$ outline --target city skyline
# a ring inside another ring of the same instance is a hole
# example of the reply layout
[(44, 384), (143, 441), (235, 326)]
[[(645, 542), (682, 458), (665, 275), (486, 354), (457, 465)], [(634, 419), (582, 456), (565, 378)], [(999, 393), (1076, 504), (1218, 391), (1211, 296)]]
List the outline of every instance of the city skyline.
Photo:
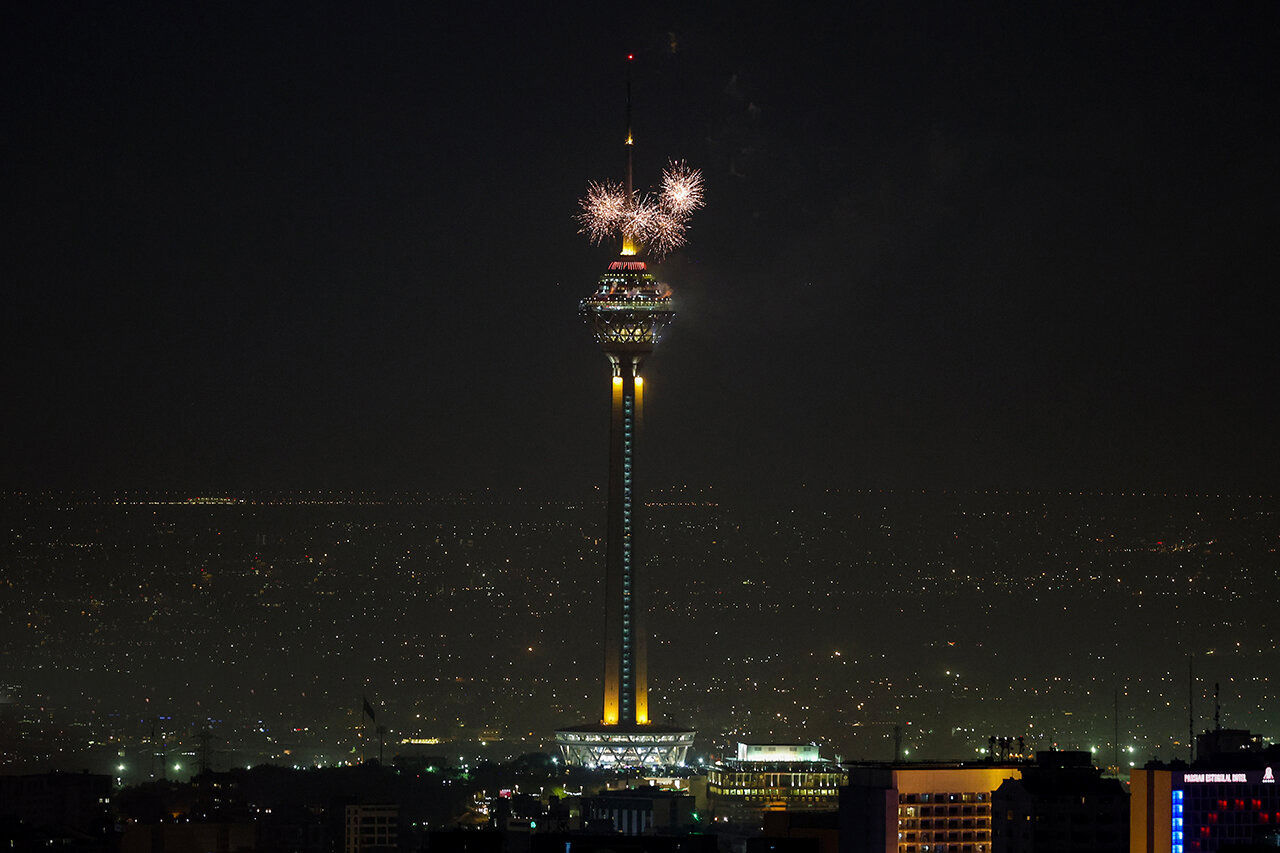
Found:
[[(790, 9), (609, 8), (551, 19), (517, 8), (498, 26), (481, 10), (359, 9), (323, 2), (304, 18), (280, 9), (19, 8), (4, 31), (15, 132), (8, 135), (6, 433), (0, 483), (6, 514), (0, 604), (20, 617), (0, 626), (0, 757), (8, 765), (129, 767), (170, 732), (186, 746), (206, 724), (225, 736), (223, 762), (346, 762), (367, 741), (358, 695), (408, 747), (449, 745), (478, 760), (551, 749), (552, 731), (597, 706), (599, 636), (608, 637), (603, 722), (703, 733), (693, 752), (711, 757), (734, 739), (812, 740), (844, 759), (878, 757), (900, 735), (908, 754), (978, 756), (991, 735), (1113, 753), (1119, 766), (1182, 756), (1220, 683), (1228, 720), (1274, 737), (1280, 447), (1274, 334), (1280, 187), (1276, 9), (870, 6), (810, 15)], [(634, 54), (642, 174), (685, 185), (699, 166), (709, 203), (696, 222), (664, 221), (662, 264), (617, 257), (585, 307), (614, 364), (613, 436), (601, 435), (599, 362), (573, 308), (613, 251), (582, 244), (626, 222), (597, 214), (620, 197), (612, 184), (587, 184), (616, 173), (618, 63)], [(602, 315), (619, 291), (645, 334), (683, 318), (643, 378), (663, 401), (649, 416), (662, 448), (644, 457), (645, 495), (627, 501), (643, 347), (618, 348)], [(625, 618), (628, 584), (643, 575), (657, 608), (646, 631)], [(626, 565), (632, 511), (653, 520), (634, 567)], [(645, 634), (657, 677), (645, 687)]]
[[(701, 734), (691, 755), (705, 758), (738, 740), (817, 740), (828, 756), (885, 760), (900, 724), (907, 758), (965, 757), (986, 748), (989, 735), (1024, 736), (1030, 748), (1096, 748), (1099, 761), (1111, 760), (1116, 697), (1124, 763), (1184, 757), (1188, 724), (1188, 654), (1194, 658), (1194, 728), (1212, 727), (1214, 684), (1221, 684), (1222, 724), (1275, 736), (1274, 678), (1279, 652), (1269, 611), (1276, 594), (1274, 500), (1200, 496), (875, 493), (816, 495), (768, 510), (700, 494), (653, 494), (644, 566), (654, 595), (668, 604), (651, 615), (652, 700), (657, 724), (695, 724)], [(0, 608), (28, 616), (2, 626), (0, 658), (18, 664), (0, 677), (0, 748), (9, 767), (99, 769), (125, 748), (130, 768), (159, 715), (172, 748), (190, 752), (201, 727), (215, 731), (216, 767), (346, 761), (361, 741), (360, 695), (369, 696), (394, 752), (500, 757), (551, 749), (553, 728), (598, 712), (604, 500), (564, 505), (521, 493), (475, 496), (275, 493), (190, 502), (176, 495), (4, 497), (13, 532), (4, 540)]]

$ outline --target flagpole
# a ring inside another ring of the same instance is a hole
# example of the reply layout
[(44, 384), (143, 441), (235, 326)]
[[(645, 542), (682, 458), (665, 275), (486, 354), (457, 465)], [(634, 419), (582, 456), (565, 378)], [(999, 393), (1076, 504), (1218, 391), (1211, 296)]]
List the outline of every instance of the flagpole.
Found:
[(365, 741), (367, 741), (368, 730), (364, 720), (366, 714), (370, 722), (375, 725), (375, 732), (379, 734), (380, 741), (379, 752), (379, 762), (381, 765), (382, 759), (382, 735), (377, 726), (375, 713), (366, 696), (362, 694), (361, 721), (362, 734), (361, 753), (361, 764), (365, 763), (366, 758), (365, 753)]

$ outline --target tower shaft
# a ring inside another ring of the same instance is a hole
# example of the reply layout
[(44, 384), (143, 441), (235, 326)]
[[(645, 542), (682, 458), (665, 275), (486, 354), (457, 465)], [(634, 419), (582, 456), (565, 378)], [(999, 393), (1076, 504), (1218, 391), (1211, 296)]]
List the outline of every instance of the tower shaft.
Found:
[(607, 518), (606, 583), (606, 607), (603, 722), (607, 724), (640, 725), (648, 723), (646, 643), (637, 568), (638, 564), (634, 534), (638, 521), (634, 471), (643, 403), (643, 381), (638, 374), (644, 354), (633, 352), (609, 352), (613, 366)]

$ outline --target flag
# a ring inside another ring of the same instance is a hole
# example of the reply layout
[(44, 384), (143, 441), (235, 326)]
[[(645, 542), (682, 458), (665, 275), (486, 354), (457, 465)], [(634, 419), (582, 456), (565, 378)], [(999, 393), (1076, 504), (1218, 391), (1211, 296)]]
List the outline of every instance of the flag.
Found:
[(374, 710), (368, 702), (366, 698), (362, 696), (363, 714), (367, 714), (370, 720), (376, 722), (376, 718)]

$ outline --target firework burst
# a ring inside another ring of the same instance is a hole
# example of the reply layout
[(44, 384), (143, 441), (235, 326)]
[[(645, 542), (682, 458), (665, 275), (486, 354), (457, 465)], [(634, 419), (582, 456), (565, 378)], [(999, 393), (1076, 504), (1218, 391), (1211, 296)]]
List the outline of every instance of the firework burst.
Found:
[(580, 233), (588, 236), (592, 243), (599, 244), (616, 237), (629, 237), (646, 245), (651, 254), (659, 259), (685, 243), (689, 219), (693, 212), (703, 207), (703, 181), (700, 171), (690, 168), (683, 162), (672, 161), (664, 171), (660, 190), (655, 194), (633, 193), (629, 199), (623, 185), (613, 182), (592, 182), (580, 203), (581, 212), (575, 217), (581, 226)]

